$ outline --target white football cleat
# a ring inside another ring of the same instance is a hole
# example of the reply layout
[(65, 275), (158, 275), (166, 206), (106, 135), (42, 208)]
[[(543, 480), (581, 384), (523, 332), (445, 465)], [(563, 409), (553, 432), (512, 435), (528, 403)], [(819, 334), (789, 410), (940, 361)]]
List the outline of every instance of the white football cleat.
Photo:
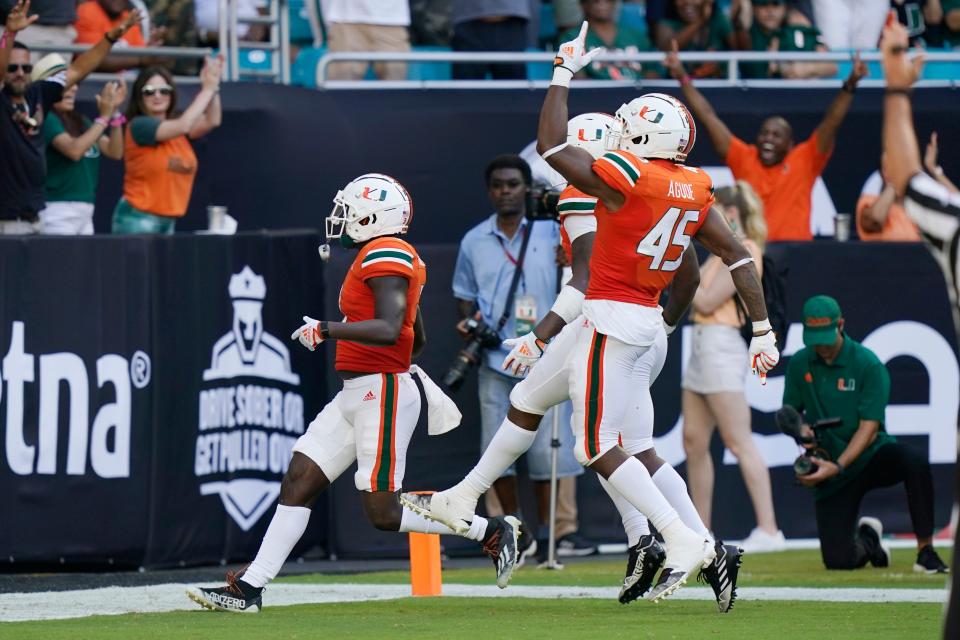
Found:
[(666, 545), (666, 562), (656, 585), (650, 593), (648, 599), (653, 602), (657, 602), (671, 595), (683, 586), (691, 575), (702, 569), (708, 568), (716, 557), (715, 543), (708, 539), (703, 539), (695, 535), (684, 535), (682, 540)]
[(461, 487), (457, 485), (444, 491), (435, 493), (431, 495), (401, 493), (400, 500), (402, 504), (418, 514), (445, 525), (461, 536), (469, 531), (476, 509), (478, 497), (471, 498)]

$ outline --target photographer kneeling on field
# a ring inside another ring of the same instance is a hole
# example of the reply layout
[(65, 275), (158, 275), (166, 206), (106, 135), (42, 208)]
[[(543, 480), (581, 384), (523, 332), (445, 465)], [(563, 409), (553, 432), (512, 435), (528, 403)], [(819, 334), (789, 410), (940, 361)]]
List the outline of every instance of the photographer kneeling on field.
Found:
[[(500, 155), (486, 166), (485, 177), (488, 195), (495, 211), (468, 232), (461, 241), (453, 281), (453, 291), (461, 321), (456, 327), (468, 344), (444, 379), (447, 388), (458, 389), (471, 364), (478, 364), (479, 394), (481, 421), (481, 451), (487, 447), (510, 408), (510, 392), (521, 379), (501, 367), (511, 348), (500, 345), (503, 340), (526, 334), (550, 311), (558, 292), (558, 268), (555, 251), (560, 242), (559, 224), (553, 219), (530, 220), (526, 215), (532, 182), (530, 165), (517, 155)], [(573, 453), (573, 437), (569, 427), (572, 406), (567, 402), (548, 411), (543, 424), (551, 424), (553, 410), (560, 412), (558, 471), (559, 483), (556, 525), (557, 553), (562, 556), (589, 555), (596, 548), (579, 539), (574, 477), (584, 472)], [(522, 555), (535, 553), (532, 535), (537, 538), (541, 560), (545, 558), (551, 469), (551, 429), (540, 429), (526, 459), (538, 504), (540, 532), (522, 532), (519, 544)], [(515, 469), (511, 468), (492, 485), (505, 514), (517, 514), (520, 507)]]
[[(891, 383), (885, 366), (874, 353), (846, 335), (839, 305), (832, 297), (820, 295), (807, 300), (803, 308), (803, 348), (792, 356), (786, 374), (783, 407), (776, 415), (779, 427), (808, 449), (795, 465), (800, 484), (813, 488), (817, 523), (823, 561), (827, 569), (855, 569), (869, 562), (876, 567), (888, 567), (891, 555), (882, 541), (882, 525), (876, 518), (857, 518), (862, 499), (869, 490), (904, 483), (919, 554), (913, 570), (928, 573), (945, 573), (949, 570), (932, 547), (934, 494), (929, 462), (900, 443), (885, 431), (885, 413)], [(798, 412), (806, 413), (803, 422)]]

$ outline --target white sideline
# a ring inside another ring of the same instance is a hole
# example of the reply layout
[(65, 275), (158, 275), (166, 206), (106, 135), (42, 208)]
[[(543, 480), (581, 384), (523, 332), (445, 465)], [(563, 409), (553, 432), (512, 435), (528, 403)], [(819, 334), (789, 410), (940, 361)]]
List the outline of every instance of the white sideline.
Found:
[[(0, 622), (59, 619), (91, 616), (174, 611), (179, 610), (201, 610), (183, 593), (188, 584), (166, 584), (140, 587), (113, 587), (70, 591), (0, 594)], [(785, 587), (743, 587), (738, 589), (738, 601), (760, 600), (780, 601), (944, 603), (947, 597), (946, 589), (801, 588)], [(409, 597), (409, 585), (331, 584), (324, 585), (274, 583), (264, 593), (265, 607), (307, 604), (381, 600)], [(444, 584), (444, 596), (453, 597), (574, 598), (603, 599), (615, 605), (618, 589), (609, 587), (515, 586), (501, 590), (492, 585)], [(704, 587), (687, 587), (669, 599), (713, 601), (712, 590)]]

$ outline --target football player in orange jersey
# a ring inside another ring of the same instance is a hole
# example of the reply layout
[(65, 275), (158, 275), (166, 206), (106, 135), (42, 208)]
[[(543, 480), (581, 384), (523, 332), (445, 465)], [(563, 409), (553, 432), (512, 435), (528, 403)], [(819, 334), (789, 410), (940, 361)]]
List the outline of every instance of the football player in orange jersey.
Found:
[[(562, 290), (554, 306), (531, 333), (504, 342), (513, 347), (503, 366), (519, 374), (529, 369), (531, 374), (513, 389), (509, 413), (478, 463), (463, 480), (452, 488), (432, 495), (401, 494), (401, 501), (414, 510), (458, 530), (466, 530), (473, 517), (479, 497), (503, 471), (530, 447), (545, 411), (570, 397), (567, 363), (580, 333), (589, 329), (580, 312), (589, 277), (589, 262), (597, 225), (594, 213), (597, 199), (569, 184), (561, 194), (558, 206), (566, 251), (572, 266), (572, 278)], [(655, 344), (636, 363), (634, 374), (641, 381), (636, 398), (629, 409), (621, 435), (623, 447), (647, 466), (658, 488), (665, 493), (686, 524), (707, 538), (710, 534), (698, 516), (681, 477), (657, 455), (653, 446), (653, 404), (648, 390), (662, 368), (666, 354), (667, 331), (663, 331)], [(622, 517), (630, 548), (627, 571), (618, 600), (625, 604), (645, 594), (664, 561), (664, 550), (649, 532), (646, 518), (605, 481), (600, 479)], [(612, 116), (589, 112), (571, 119), (567, 126), (567, 141), (598, 159), (605, 153), (609, 132), (621, 128)], [(665, 326), (672, 330), (691, 301), (700, 279), (696, 255), (691, 247), (686, 250), (663, 315)], [(714, 591), (721, 612), (728, 611), (734, 602), (739, 549), (720, 547), (718, 561), (704, 572)]]
[(763, 377), (778, 361), (779, 355), (767, 315), (760, 281), (748, 251), (734, 238), (721, 213), (713, 208), (712, 184), (706, 173), (683, 164), (695, 141), (695, 127), (685, 105), (670, 96), (650, 93), (622, 106), (615, 114), (621, 126), (619, 149), (597, 159), (565, 142), (569, 79), (601, 51), (585, 51), (584, 42), (587, 26), (585, 22), (577, 39), (561, 45), (555, 63), (553, 79), (543, 105), (538, 132), (538, 152), (576, 188), (597, 198), (597, 230), (590, 266), (590, 281), (582, 308), (591, 330), (582, 332), (569, 363), (578, 442), (577, 452), (582, 462), (595, 470), (662, 533), (666, 547), (666, 565), (649, 598), (656, 601), (678, 590), (693, 571), (708, 567), (717, 554), (712, 541), (689, 528), (656, 488), (645, 466), (617, 444), (637, 385), (646, 384), (635, 375), (635, 367), (665, 330), (657, 304), (661, 290), (673, 279), (693, 236), (724, 261), (754, 322), (749, 365)]
[(468, 530), (457, 533), (402, 506), (398, 497), (404, 475), (407, 449), (420, 414), (421, 400), (413, 375), (420, 376), (430, 408), (430, 433), (442, 433), (458, 426), (461, 416), (452, 402), (411, 360), (426, 343), (419, 303), (427, 269), (414, 248), (398, 236), (407, 232), (413, 207), (406, 189), (390, 176), (366, 173), (350, 183), (334, 197), (335, 208), (326, 221), (326, 237), (359, 250), (340, 291), (341, 322), (316, 321), (304, 315), (304, 324), (290, 336), (312, 351), (325, 340), (337, 340), (335, 368), (343, 381), (343, 388), (321, 411), (293, 447), (293, 456), (282, 482), (279, 503), (254, 561), (238, 574), (228, 573), (226, 587), (214, 588), (189, 587), (187, 595), (205, 608), (235, 612), (259, 612), (264, 586), (275, 577), (307, 527), (314, 499), (356, 461), (355, 483), (367, 518), (376, 528), (389, 531), (453, 534), (479, 541), (494, 563), (499, 588), (506, 588), (518, 559), (517, 539), (520, 523), (516, 517), (474, 518)]

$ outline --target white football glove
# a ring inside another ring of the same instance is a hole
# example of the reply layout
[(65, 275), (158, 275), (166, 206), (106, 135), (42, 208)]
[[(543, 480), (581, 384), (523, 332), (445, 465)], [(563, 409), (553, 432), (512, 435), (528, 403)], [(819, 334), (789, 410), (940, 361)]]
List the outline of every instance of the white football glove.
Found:
[(291, 334), (291, 339), (296, 340), (298, 339), (303, 346), (312, 351), (324, 340), (320, 328), (320, 321), (311, 318), (307, 316), (303, 316), (304, 324)]
[(554, 68), (552, 84), (568, 87), (571, 78), (579, 71), (590, 64), (593, 59), (605, 51), (604, 47), (599, 47), (587, 52), (585, 46), (585, 39), (588, 28), (588, 24), (585, 20), (578, 35), (575, 39), (561, 45), (554, 60)]
[(749, 346), (749, 354), (751, 371), (759, 375), (762, 384), (766, 384), (766, 374), (776, 366), (779, 361), (779, 352), (776, 346), (776, 337), (774, 332), (771, 330), (764, 334), (759, 336), (753, 336)]
[(525, 375), (536, 363), (542, 355), (547, 344), (538, 338), (532, 331), (524, 335), (502, 341), (503, 345), (512, 348), (503, 363), (503, 369), (509, 371), (515, 375)]

